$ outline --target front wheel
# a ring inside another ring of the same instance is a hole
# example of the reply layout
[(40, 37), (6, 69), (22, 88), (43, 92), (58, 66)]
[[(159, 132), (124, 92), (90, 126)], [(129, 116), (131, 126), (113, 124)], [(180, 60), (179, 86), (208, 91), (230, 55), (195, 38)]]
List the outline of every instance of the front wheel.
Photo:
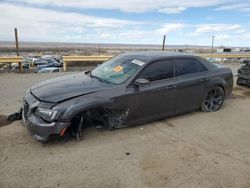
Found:
[(201, 107), (201, 110), (205, 112), (212, 112), (216, 111), (220, 109), (224, 101), (225, 94), (222, 88), (218, 86), (215, 86), (211, 88), (206, 93), (203, 99)]

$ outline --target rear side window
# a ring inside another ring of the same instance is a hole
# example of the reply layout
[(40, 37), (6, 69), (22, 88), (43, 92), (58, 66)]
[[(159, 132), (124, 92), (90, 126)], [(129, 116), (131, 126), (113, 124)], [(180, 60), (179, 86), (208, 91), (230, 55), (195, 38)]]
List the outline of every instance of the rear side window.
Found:
[(205, 66), (202, 63), (195, 59), (191, 58), (177, 58), (179, 59), (175, 59), (175, 66), (176, 76), (180, 76), (185, 75), (192, 74), (205, 71), (207, 70)]
[(162, 79), (172, 78), (174, 75), (174, 63), (173, 59), (169, 59), (165, 60), (160, 60), (153, 62), (150, 63), (142, 72), (139, 76), (139, 78), (143, 78), (148, 80), (151, 81), (164, 80)]

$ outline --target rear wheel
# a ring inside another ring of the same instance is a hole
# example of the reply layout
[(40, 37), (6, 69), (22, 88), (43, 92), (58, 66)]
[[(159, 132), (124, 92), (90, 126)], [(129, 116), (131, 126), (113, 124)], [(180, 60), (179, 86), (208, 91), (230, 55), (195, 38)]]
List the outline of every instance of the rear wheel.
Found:
[(201, 109), (202, 111), (207, 112), (212, 112), (216, 111), (220, 109), (224, 101), (224, 96), (225, 96), (224, 92), (222, 88), (218, 86), (213, 86), (215, 87), (210, 88), (206, 94), (205, 95), (202, 102)]

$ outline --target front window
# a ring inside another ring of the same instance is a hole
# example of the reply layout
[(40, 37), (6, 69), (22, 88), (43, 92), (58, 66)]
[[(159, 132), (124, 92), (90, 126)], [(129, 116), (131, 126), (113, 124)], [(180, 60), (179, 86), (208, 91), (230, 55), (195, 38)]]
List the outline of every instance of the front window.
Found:
[(146, 63), (136, 58), (129, 58), (125, 56), (117, 56), (107, 61), (91, 71), (90, 76), (98, 79), (105, 82), (113, 84), (119, 84), (123, 83), (131, 77), (139, 68), (145, 64)]

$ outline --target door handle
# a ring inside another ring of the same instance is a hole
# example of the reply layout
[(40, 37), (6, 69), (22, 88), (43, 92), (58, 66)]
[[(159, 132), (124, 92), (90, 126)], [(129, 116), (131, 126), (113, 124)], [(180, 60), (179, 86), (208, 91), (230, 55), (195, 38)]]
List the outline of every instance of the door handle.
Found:
[(200, 81), (201, 82), (207, 81), (209, 79), (205, 78), (201, 78)]
[(153, 89), (156, 91), (162, 91), (170, 89), (172, 89), (176, 88), (176, 85), (169, 85), (169, 86), (157, 88), (158, 89)]
[(176, 88), (176, 85), (170, 85), (166, 87), (164, 88), (166, 89), (171, 89)]

